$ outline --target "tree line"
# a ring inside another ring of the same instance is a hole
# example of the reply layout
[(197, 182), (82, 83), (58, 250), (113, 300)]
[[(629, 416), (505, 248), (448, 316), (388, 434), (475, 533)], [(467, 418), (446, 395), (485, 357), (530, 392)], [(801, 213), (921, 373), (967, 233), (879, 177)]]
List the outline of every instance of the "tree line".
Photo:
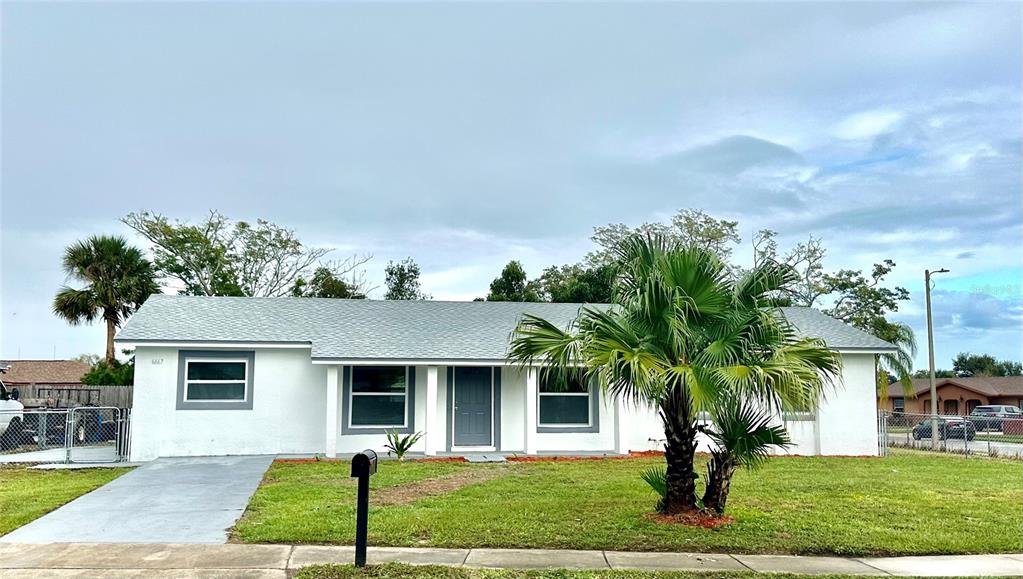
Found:
[[(988, 354), (975, 354), (967, 352), (961, 352), (953, 360), (952, 369), (936, 369), (935, 378), (978, 377), (998, 377), (1023, 375), (1023, 366), (1020, 362), (1008, 360), (999, 360)], [(927, 368), (914, 372), (913, 378), (929, 378), (929, 372)]]
[[(54, 299), (53, 312), (73, 325), (101, 321), (108, 327), (102, 378), (128, 376), (116, 359), (113, 338), (117, 328), (152, 294), (160, 291), (161, 283), (187, 295), (365, 299), (374, 288), (367, 283), (364, 270), (373, 256), (365, 253), (332, 260), (331, 251), (302, 243), (295, 231), (260, 218), (254, 223), (231, 219), (214, 210), (196, 224), (144, 211), (126, 214), (120, 221), (147, 241), (152, 260), (120, 236), (94, 236), (67, 247), (63, 260), (64, 272), (81, 287), (61, 287)], [(894, 375), (908, 386), (917, 345), (911, 328), (888, 319), (910, 295), (904, 287), (889, 288), (884, 282), (896, 265), (889, 259), (876, 264), (868, 271), (844, 269), (829, 272), (823, 263), (827, 252), (821, 240), (813, 236), (782, 251), (775, 230), (756, 231), (749, 243), (754, 266), (777, 262), (791, 271), (791, 281), (770, 295), (773, 304), (815, 307), (832, 316), (899, 346), (899, 353), (881, 357), (879, 384)], [(610, 303), (621, 270), (615, 249), (632, 237), (655, 235), (680, 245), (706, 250), (726, 265), (726, 273), (737, 280), (746, 272), (734, 264), (733, 253), (742, 243), (738, 222), (713, 217), (700, 210), (683, 209), (666, 222), (631, 227), (618, 223), (595, 228), (591, 238), (596, 248), (577, 263), (550, 266), (531, 280), (519, 260), (509, 261), (491, 283), (487, 295), (476, 300), (536, 302)], [(402, 300), (431, 299), (421, 288), (419, 266), (411, 257), (385, 265), (385, 299)]]
[[(115, 330), (153, 294), (161, 292), (161, 281), (184, 295), (275, 297), (303, 297), (364, 299), (370, 289), (366, 284), (363, 266), (371, 259), (371, 255), (357, 255), (337, 260), (328, 259), (330, 250), (308, 246), (291, 230), (261, 218), (254, 223), (232, 220), (213, 210), (204, 220), (193, 224), (150, 212), (129, 213), (121, 221), (149, 242), (153, 261), (121, 236), (95, 235), (66, 247), (61, 264), (69, 283), (59, 288), (52, 302), (52, 312), (72, 325), (89, 324), (100, 321), (106, 325), (106, 346), (103, 358), (92, 363), (92, 370), (82, 379), (85, 384), (131, 384), (133, 379), (133, 359), (124, 364), (117, 360), (114, 343)], [(385, 269), (386, 299), (414, 300), (430, 298), (421, 290), (419, 266), (411, 258), (398, 262), (389, 261)]]

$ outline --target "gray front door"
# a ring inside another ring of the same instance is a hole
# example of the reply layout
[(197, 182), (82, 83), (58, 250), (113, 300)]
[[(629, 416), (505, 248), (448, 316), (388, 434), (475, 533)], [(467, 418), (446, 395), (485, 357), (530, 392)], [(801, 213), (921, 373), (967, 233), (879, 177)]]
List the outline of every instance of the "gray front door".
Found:
[(453, 414), (453, 446), (493, 446), (493, 441), (493, 394), (492, 367), (455, 367), (454, 379)]

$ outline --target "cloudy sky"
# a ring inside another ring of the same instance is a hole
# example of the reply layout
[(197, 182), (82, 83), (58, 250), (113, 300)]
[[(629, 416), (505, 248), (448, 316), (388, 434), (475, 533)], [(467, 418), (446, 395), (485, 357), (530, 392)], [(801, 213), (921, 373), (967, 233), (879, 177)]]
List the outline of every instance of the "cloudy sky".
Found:
[[(590, 250), (593, 225), (663, 220), (682, 207), (739, 220), (745, 239), (762, 226), (780, 231), (782, 247), (813, 234), (825, 240), (828, 268), (862, 268), (887, 257), (899, 264), (890, 281), (914, 292), (897, 316), (923, 333), (922, 270), (947, 266), (934, 294), (939, 367), (961, 349), (1019, 359), (1023, 348), (1023, 208), (1021, 204), (1021, 22), (1020, 4), (526, 4), (148, 3), (5, 4), (2, 17), (2, 358), (51, 358), (103, 351), (102, 327), (70, 328), (49, 313), (52, 295), (65, 279), (58, 265), (63, 246), (90, 233), (130, 233), (117, 219), (129, 211), (147, 209), (194, 221), (214, 208), (234, 218), (267, 218), (292, 228), (310, 245), (336, 248), (336, 254), (373, 253), (367, 275), (379, 284), (386, 261), (411, 256), (422, 265), (424, 289), (439, 299), (479, 297), (506, 261), (519, 258), (532, 276), (550, 264), (574, 262)], [(747, 244), (736, 255), (748, 261)]]

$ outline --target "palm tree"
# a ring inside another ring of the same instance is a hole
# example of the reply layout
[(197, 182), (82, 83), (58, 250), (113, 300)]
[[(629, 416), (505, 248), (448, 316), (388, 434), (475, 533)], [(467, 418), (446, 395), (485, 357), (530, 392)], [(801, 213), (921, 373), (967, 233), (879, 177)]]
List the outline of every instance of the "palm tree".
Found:
[(785, 448), (792, 444), (784, 426), (772, 423), (772, 417), (762, 409), (754, 405), (751, 401), (734, 396), (725, 396), (716, 403), (710, 413), (714, 427), (702, 429), (716, 445), (711, 452), (711, 459), (708, 464), (706, 486), (702, 501), (704, 508), (719, 514), (723, 513), (729, 495), (731, 478), (739, 467), (753, 469), (768, 458), (771, 447)]
[[(792, 269), (775, 263), (763, 263), (736, 280), (714, 254), (656, 235), (626, 239), (614, 252), (619, 269), (611, 308), (585, 307), (567, 330), (536, 316), (524, 315), (513, 334), (510, 356), (522, 365), (540, 365), (543, 377), (561, 385), (574, 372), (596, 381), (609, 395), (657, 407), (665, 432), (665, 495), (659, 504), (660, 511), (677, 514), (698, 508), (694, 459), (700, 412), (713, 412), (730, 399), (746, 399), (768, 411), (812, 408), (840, 368), (840, 358), (819, 340), (798, 338), (792, 328), (768, 306), (772, 293), (793, 281)], [(722, 468), (718, 480), (730, 481), (729, 468)]]
[(898, 350), (893, 353), (880, 354), (877, 358), (877, 389), (880, 402), (883, 407), (887, 405), (888, 395), (889, 375), (897, 376), (906, 397), (916, 397), (912, 382), (913, 360), (917, 352), (917, 346), (914, 333), (911, 327), (904, 323), (892, 322), (882, 319), (875, 323), (871, 333), (884, 340), (897, 346)]
[(159, 292), (152, 265), (139, 249), (128, 245), (124, 238), (117, 236), (94, 236), (66, 247), (62, 265), (67, 276), (86, 284), (82, 290), (65, 286), (61, 287), (53, 300), (53, 313), (73, 325), (91, 323), (101, 317), (106, 324), (107, 334), (105, 359), (108, 365), (115, 365), (114, 337), (117, 327), (152, 294)]

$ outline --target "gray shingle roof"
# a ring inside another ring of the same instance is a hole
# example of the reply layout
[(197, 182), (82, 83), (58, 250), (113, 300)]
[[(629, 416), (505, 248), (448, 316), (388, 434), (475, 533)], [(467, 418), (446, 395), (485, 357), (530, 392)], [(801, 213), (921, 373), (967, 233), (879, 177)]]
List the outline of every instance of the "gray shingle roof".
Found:
[[(1009, 396), (1023, 396), (1023, 376), (991, 377), (978, 376), (974, 377), (935, 378), (936, 389), (946, 385), (959, 386), (982, 394), (990, 397)], [(929, 391), (929, 378), (913, 378), (912, 382), (914, 391), (917, 396)], [(889, 398), (903, 398), (905, 394), (901, 382), (896, 382), (889, 385)]]
[[(117, 341), (132, 343), (158, 342), (233, 343), (310, 343), (313, 358), (326, 359), (481, 360), (505, 360), (511, 332), (524, 313), (532, 313), (565, 327), (576, 317), (582, 305), (542, 303), (350, 300), (306, 298), (256, 298), (153, 295), (117, 334)], [(810, 335), (819, 330), (829, 333), (820, 334), (833, 349), (891, 349), (889, 345), (818, 312), (797, 308), (782, 308), (801, 334)]]
[(792, 326), (794, 326), (799, 334), (804, 337), (822, 338), (831, 349), (855, 351), (859, 350), (873, 352), (893, 352), (897, 350), (895, 346), (868, 333), (822, 313), (818, 310), (806, 307), (783, 307), (779, 309)]

